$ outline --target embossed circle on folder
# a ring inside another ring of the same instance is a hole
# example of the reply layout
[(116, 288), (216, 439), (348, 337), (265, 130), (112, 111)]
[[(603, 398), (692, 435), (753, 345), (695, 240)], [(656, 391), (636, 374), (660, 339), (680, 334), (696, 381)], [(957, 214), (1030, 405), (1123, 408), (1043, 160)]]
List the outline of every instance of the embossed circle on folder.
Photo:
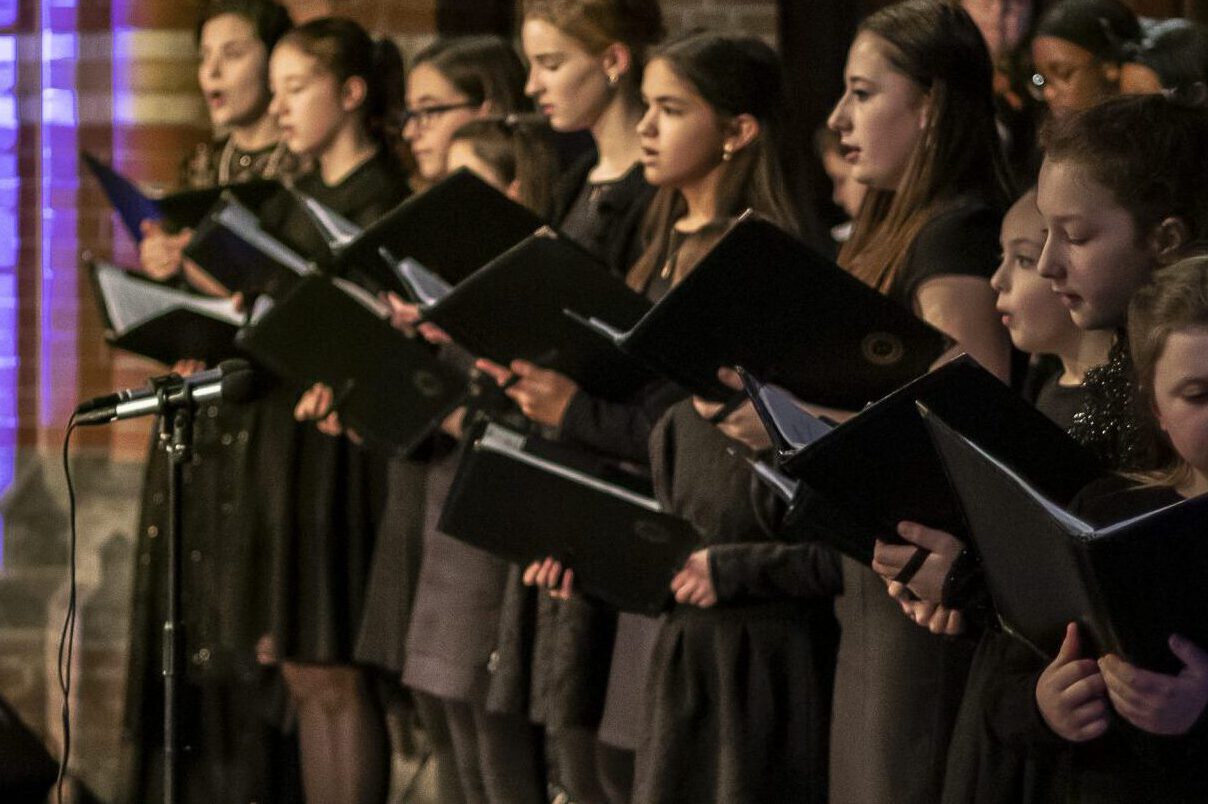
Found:
[(412, 381), (417, 390), (426, 397), (437, 397), (443, 392), (444, 384), (435, 374), (426, 370), (418, 370), (413, 373)]
[(862, 339), (861, 346), (862, 356), (871, 364), (881, 366), (887, 366), (892, 365), (900, 361), (904, 355), (905, 350), (901, 339), (891, 333), (883, 332), (871, 332)]
[(649, 520), (637, 520), (634, 525), (634, 531), (637, 536), (644, 541), (654, 544), (666, 544), (670, 539), (670, 534), (667, 529), (657, 522)]

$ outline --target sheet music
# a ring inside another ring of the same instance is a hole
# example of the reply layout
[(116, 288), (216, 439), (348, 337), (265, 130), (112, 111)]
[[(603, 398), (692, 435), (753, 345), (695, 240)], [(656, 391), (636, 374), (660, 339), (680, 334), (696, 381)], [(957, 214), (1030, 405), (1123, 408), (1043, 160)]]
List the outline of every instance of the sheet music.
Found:
[(399, 260), (385, 247), (380, 247), (379, 252), (383, 259), (393, 266), (398, 277), (411, 294), (414, 301), (423, 307), (431, 307), (447, 296), (454, 287), (416, 260), (409, 257)]
[(758, 478), (768, 486), (783, 500), (790, 503), (795, 499), (800, 483), (762, 461), (745, 458)]
[(301, 202), (324, 237), (329, 247), (333, 252), (343, 248), (353, 241), (362, 233), (363, 229), (315, 199), (300, 192), (293, 190), (295, 197)]
[(206, 297), (168, 287), (161, 286), (132, 277), (128, 272), (109, 264), (102, 264), (97, 267), (96, 274), (109, 320), (116, 335), (120, 335), (146, 322), (175, 309), (186, 309), (237, 326), (243, 324), (243, 314), (237, 311), (231, 299)]
[(517, 434), (491, 423), (475, 444), (474, 449), (485, 449), (506, 455), (516, 460), (555, 475), (620, 499), (655, 513), (662, 513), (662, 508), (656, 500), (633, 492), (620, 486), (603, 481), (590, 475), (533, 455), (523, 450), (523, 445), (517, 445)]
[(618, 345), (623, 342), (628, 333), (596, 317), (587, 317), (569, 309), (564, 309), (562, 313), (572, 320)]
[(301, 276), (311, 273), (315, 270), (309, 263), (296, 253), (262, 230), (258, 220), (252, 212), (229, 196), (225, 204), (215, 216), (218, 221), (245, 241), (265, 254), (281, 265)]
[(799, 449), (824, 436), (832, 430), (834, 426), (802, 409), (792, 395), (776, 386), (761, 383), (757, 394), (760, 402), (777, 431), (781, 440), (793, 449)]

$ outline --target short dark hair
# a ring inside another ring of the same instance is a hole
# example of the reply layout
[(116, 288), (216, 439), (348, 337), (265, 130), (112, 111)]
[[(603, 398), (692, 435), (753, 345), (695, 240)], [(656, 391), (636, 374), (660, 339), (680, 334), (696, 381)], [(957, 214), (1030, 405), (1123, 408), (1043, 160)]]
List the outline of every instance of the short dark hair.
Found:
[(1203, 147), (1208, 140), (1208, 110), (1175, 103), (1158, 94), (1112, 98), (1088, 109), (1049, 122), (1040, 139), (1048, 162), (1074, 162), (1084, 167), (1095, 181), (1110, 191), (1117, 202), (1131, 214), (1139, 238), (1143, 237), (1166, 217), (1179, 217), (1187, 227), (1191, 243), (1208, 239), (1208, 164)]

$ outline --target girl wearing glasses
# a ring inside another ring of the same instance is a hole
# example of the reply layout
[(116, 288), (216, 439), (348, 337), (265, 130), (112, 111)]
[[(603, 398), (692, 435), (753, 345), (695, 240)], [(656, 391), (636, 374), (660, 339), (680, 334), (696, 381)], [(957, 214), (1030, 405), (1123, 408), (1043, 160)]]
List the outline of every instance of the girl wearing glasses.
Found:
[(417, 168), (412, 181), (419, 190), (443, 179), (447, 171), (447, 153), (453, 134), (466, 122), (492, 114), (501, 115), (527, 110), (527, 105), (519, 88), (523, 85), (523, 67), (512, 48), (501, 38), (488, 36), (440, 39), (419, 53), (412, 62), (406, 84), (406, 110), (403, 117), (403, 137), (409, 147)]
[(1040, 20), (1031, 47), (1035, 70), (1030, 89), (1037, 98), (1044, 101), (1053, 115), (1058, 116), (1093, 105), (1119, 93), (1122, 66), (1141, 41), (1141, 29), (1135, 14), (1119, 0), (1064, 0), (1048, 10)]

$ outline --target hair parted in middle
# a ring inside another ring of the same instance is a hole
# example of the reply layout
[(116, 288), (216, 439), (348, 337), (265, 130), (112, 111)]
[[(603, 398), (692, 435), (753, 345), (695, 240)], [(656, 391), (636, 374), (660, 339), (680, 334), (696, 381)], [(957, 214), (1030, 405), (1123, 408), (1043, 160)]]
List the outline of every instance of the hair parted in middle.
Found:
[(1011, 196), (1011, 180), (997, 130), (992, 88), (993, 70), (984, 40), (968, 13), (954, 0), (905, 0), (875, 12), (860, 24), (858, 34), (873, 34), (883, 43), (882, 54), (895, 70), (910, 79), (929, 99), (930, 109), (925, 126), (896, 191), (870, 188), (856, 220), (853, 235), (840, 251), (840, 263), (872, 287), (886, 291), (906, 261), (913, 241), (925, 224), (960, 196), (974, 194), (1005, 209)]

